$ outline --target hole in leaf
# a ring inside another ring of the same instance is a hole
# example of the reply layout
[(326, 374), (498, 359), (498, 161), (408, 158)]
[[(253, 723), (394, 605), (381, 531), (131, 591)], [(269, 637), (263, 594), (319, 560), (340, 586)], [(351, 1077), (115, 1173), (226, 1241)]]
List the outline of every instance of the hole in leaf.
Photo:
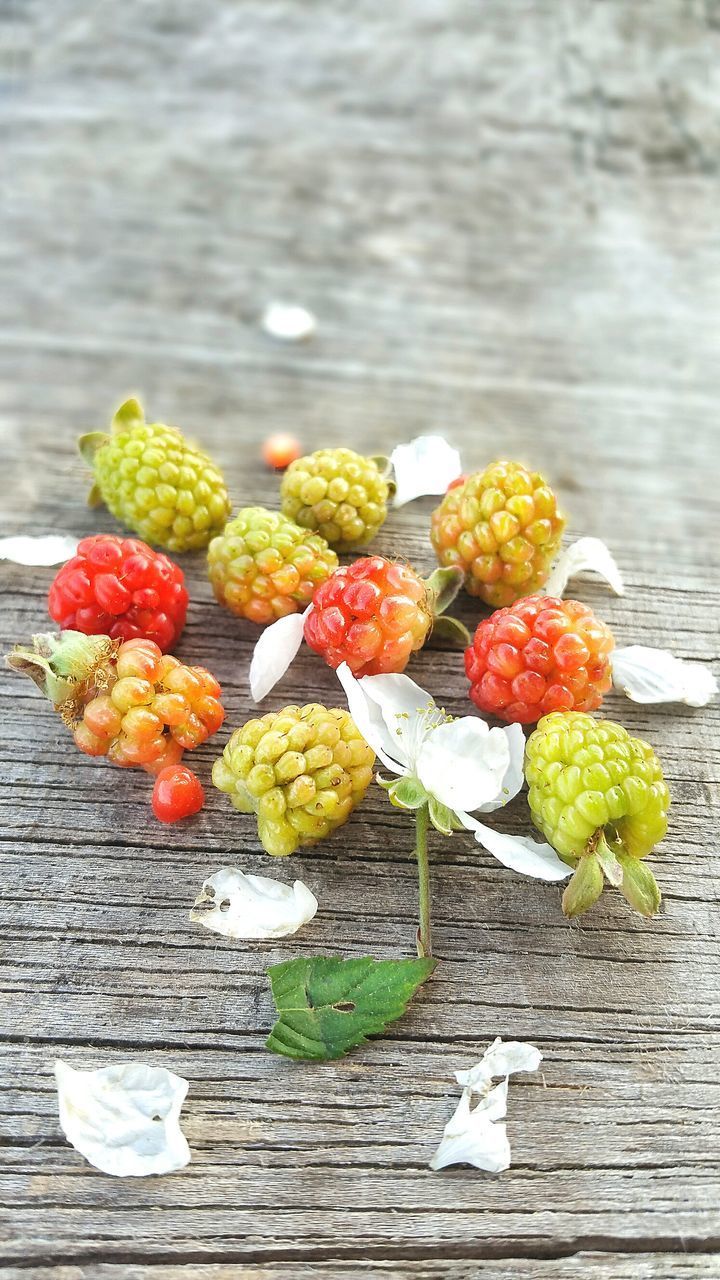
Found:
[(356, 1007), (354, 1002), (348, 1001), (344, 1002), (340, 1002), (333, 1005), (334, 1010), (341, 1012), (354, 1012)]

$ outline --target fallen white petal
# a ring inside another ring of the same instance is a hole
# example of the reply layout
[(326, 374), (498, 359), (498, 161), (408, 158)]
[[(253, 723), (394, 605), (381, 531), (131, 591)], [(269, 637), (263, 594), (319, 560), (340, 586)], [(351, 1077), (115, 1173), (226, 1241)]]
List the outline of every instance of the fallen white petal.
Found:
[(416, 761), (416, 772), (426, 791), (452, 810), (473, 810), (497, 796), (510, 763), (509, 741), (501, 728), (490, 729), (484, 720), (467, 716), (437, 725), (421, 744)]
[(501, 1122), (506, 1114), (507, 1098), (507, 1081), (503, 1081), (482, 1101), (472, 1108), (470, 1091), (464, 1091), (453, 1115), (446, 1125), (439, 1145), (429, 1164), (433, 1170), (439, 1170), (452, 1164), (468, 1164), (487, 1172), (498, 1173), (510, 1167), (511, 1153), (505, 1124)]
[(484, 1093), (494, 1077), (506, 1076), (519, 1071), (535, 1071), (539, 1068), (543, 1055), (536, 1047), (528, 1043), (512, 1041), (503, 1042), (498, 1036), (483, 1055), (482, 1059), (469, 1070), (455, 1072), (455, 1078), (460, 1085), (472, 1092)]
[[(456, 1081), (464, 1087), (458, 1106), (445, 1127), (442, 1140), (429, 1166), (437, 1170), (451, 1164), (466, 1163), (489, 1172), (500, 1172), (509, 1167), (511, 1154), (504, 1121), (507, 1110), (508, 1083), (509, 1075), (518, 1071), (537, 1071), (543, 1056), (535, 1046), (522, 1042), (504, 1042), (498, 1036), (485, 1052), (481, 1060), (468, 1070), (455, 1072)], [(492, 1087), (493, 1077), (505, 1076), (499, 1085)]]
[(700, 664), (679, 659), (667, 651), (639, 645), (615, 650), (611, 655), (613, 681), (630, 698), (639, 703), (649, 704), (669, 702), (682, 702), (694, 707), (705, 706), (718, 691), (717, 681), (710, 668)]
[(521, 874), (548, 881), (557, 881), (567, 878), (573, 870), (564, 864), (549, 844), (539, 843), (528, 837), (507, 835), (496, 831), (475, 819), (468, 813), (457, 811), (457, 816), (467, 829), (473, 831), (476, 841), (505, 866)]
[(318, 908), (317, 899), (302, 881), (296, 880), (292, 886), (269, 877), (244, 874), (240, 869), (228, 866), (222, 868), (207, 879), (190, 915), (191, 920), (229, 938), (249, 940), (277, 938), (293, 935), (314, 917)]
[(267, 306), (263, 314), (261, 322), (263, 329), (271, 336), (282, 341), (293, 342), (301, 341), (310, 337), (316, 328), (316, 321), (314, 315), (307, 309), (299, 305), (280, 302), (275, 302)]
[(92, 1071), (78, 1071), (58, 1059), (55, 1064), (61, 1127), (71, 1144), (97, 1169), (115, 1176), (143, 1176), (170, 1172), (181, 1168), (190, 1161), (190, 1151), (179, 1124), (180, 1111), (188, 1089), (188, 1081), (165, 1068), (134, 1062), (113, 1065)]
[(624, 595), (624, 587), (620, 571), (609, 549), (600, 539), (593, 537), (583, 537), (561, 552), (543, 589), (544, 594), (556, 597), (561, 597), (570, 579), (582, 572), (594, 572), (603, 577), (616, 595)]
[(480, 805), (463, 807), (473, 808), (475, 812), (484, 813), (492, 812), (508, 803), (518, 794), (524, 783), (524, 770), (525, 738), (521, 725), (513, 724), (502, 728), (508, 742), (509, 754), (509, 760), (506, 772), (496, 795), (490, 800)]
[(0, 559), (28, 566), (51, 566), (63, 563), (75, 555), (78, 543), (78, 538), (71, 535), (48, 535), (46, 536), (16, 536), (0, 539)]
[(391, 460), (396, 488), (392, 505), (399, 507), (421, 496), (444, 494), (450, 483), (460, 475), (462, 470), (459, 452), (450, 446), (444, 438), (439, 436), (419, 436), (407, 444), (397, 445), (392, 451)]
[(305, 619), (312, 605), (301, 614), (297, 613), (286, 615), (265, 628), (255, 646), (250, 666), (249, 679), (252, 698), (256, 702), (260, 702), (273, 688), (286, 672), (297, 654), (303, 639)]

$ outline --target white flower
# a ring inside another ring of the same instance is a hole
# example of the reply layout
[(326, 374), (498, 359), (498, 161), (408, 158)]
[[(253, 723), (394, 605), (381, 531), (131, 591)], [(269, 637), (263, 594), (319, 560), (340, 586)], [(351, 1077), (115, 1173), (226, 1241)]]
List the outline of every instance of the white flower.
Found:
[(562, 551), (551, 571), (542, 593), (555, 597), (561, 597), (570, 578), (582, 572), (593, 572), (604, 578), (615, 594), (624, 595), (624, 587), (620, 571), (610, 551), (600, 539), (593, 537), (583, 537)]
[(679, 659), (669, 652), (639, 645), (635, 645), (616, 650), (610, 655), (614, 683), (625, 692), (628, 697), (637, 702), (647, 704), (670, 702), (683, 702), (693, 707), (705, 706), (718, 691), (717, 681), (709, 667)]
[(0, 539), (0, 559), (28, 566), (50, 566), (65, 562), (76, 554), (78, 539), (71, 535), (58, 535), (41, 536), (17, 536)]
[[(511, 1153), (504, 1121), (507, 1111), (508, 1082), (510, 1074), (519, 1071), (537, 1071), (543, 1056), (533, 1045), (521, 1042), (504, 1042), (498, 1037), (484, 1054), (482, 1060), (469, 1070), (455, 1072), (458, 1083), (464, 1086), (457, 1108), (445, 1127), (442, 1139), (430, 1163), (431, 1169), (438, 1170), (451, 1164), (466, 1163), (489, 1172), (501, 1172), (510, 1166)], [(492, 1088), (493, 1077), (504, 1076), (500, 1084)]]
[(227, 937), (245, 940), (279, 938), (294, 934), (315, 916), (318, 906), (318, 901), (304, 883), (298, 880), (291, 886), (269, 877), (244, 874), (240, 869), (228, 866), (222, 868), (207, 879), (190, 915), (191, 920)]
[[(517, 872), (548, 880), (565, 879), (571, 872), (548, 844), (540, 844), (526, 838), (502, 835), (476, 820), (469, 811), (491, 812), (511, 801), (523, 784), (524, 736), (520, 725), (490, 729), (486, 722), (476, 717), (448, 718), (429, 695), (404, 674), (367, 676), (357, 681), (344, 662), (336, 671), (347, 697), (350, 713), (361, 734), (387, 768), (396, 775), (416, 782), (417, 800), (408, 795), (405, 807), (416, 807), (427, 800), (433, 805), (444, 806), (499, 861)], [(396, 792), (398, 803), (403, 804), (403, 789)]]
[(143, 1176), (170, 1172), (181, 1168), (190, 1161), (190, 1151), (179, 1124), (180, 1111), (188, 1089), (188, 1081), (164, 1068), (136, 1062), (117, 1064), (91, 1071), (77, 1071), (58, 1059), (55, 1064), (61, 1127), (71, 1144), (97, 1169), (115, 1176)]
[(461, 474), (461, 461), (459, 452), (450, 446), (445, 439), (439, 436), (420, 436), (405, 444), (398, 445), (393, 449), (390, 459), (392, 465), (395, 487), (393, 506), (399, 507), (421, 496), (444, 494), (451, 482)]

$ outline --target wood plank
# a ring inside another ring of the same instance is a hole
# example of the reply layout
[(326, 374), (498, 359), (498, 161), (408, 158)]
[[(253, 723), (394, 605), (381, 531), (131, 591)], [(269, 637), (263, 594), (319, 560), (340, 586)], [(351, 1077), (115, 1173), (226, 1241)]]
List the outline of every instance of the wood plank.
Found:
[[(468, 470), (500, 454), (521, 457), (548, 474), (570, 515), (569, 536), (592, 533), (610, 542), (628, 585), (620, 600), (589, 579), (575, 584), (624, 644), (641, 641), (711, 664), (719, 661), (718, 432), (717, 62), (720, 30), (714, 5), (487, 0), (481, 11), (459, 0), (307, 5), (291, 0), (101, 6), (31, 0), (0, 12), (13, 46), (14, 90), (1, 98), (7, 190), (0, 240), (0, 397), (1, 533), (115, 530), (111, 516), (83, 507), (88, 475), (73, 451), (76, 433), (103, 424), (124, 394), (139, 391), (152, 414), (178, 423), (221, 461), (235, 504), (277, 501), (277, 482), (258, 463), (260, 442), (273, 430), (293, 430), (308, 449), (342, 442), (372, 454), (425, 430), (440, 431), (460, 447)], [(648, 925), (608, 894), (580, 926), (563, 921), (557, 888), (513, 876), (461, 834), (432, 844), (437, 975), (390, 1034), (339, 1063), (305, 1067), (273, 1057), (262, 1047), (273, 1017), (264, 968), (293, 954), (402, 955), (413, 951), (416, 888), (409, 826), (375, 788), (342, 833), (270, 869), (251, 820), (234, 813), (214, 789), (196, 820), (169, 831), (148, 819), (148, 780), (79, 756), (39, 695), (3, 670), (0, 823), (0, 1279), (75, 1280), (364, 1280), (536, 1280), (673, 1280), (717, 1276), (720, 1243), (718, 846), (719, 708), (637, 707), (614, 693), (603, 710), (657, 747), (673, 794), (670, 832), (652, 859), (666, 902), (660, 919)], [(113, 1181), (92, 1170), (60, 1135), (51, 1067), (56, 1055), (81, 1068), (135, 1057), (169, 1066), (191, 1080), (183, 1118), (194, 1161), (169, 1179)], [(433, 1175), (426, 1165), (455, 1101), (453, 1071), (475, 1061), (494, 1034), (532, 1039), (545, 1053), (541, 1075), (512, 1081), (509, 1114), (513, 1169), (496, 1179), (462, 1167)], [(317, 893), (322, 909), (299, 938), (269, 946), (228, 944), (187, 920), (203, 877), (229, 860), (249, 871), (301, 876)], [(204, 780), (229, 731), (252, 714), (246, 672), (256, 632), (213, 605), (201, 555), (183, 557), (193, 601), (179, 656), (211, 666), (224, 686), (229, 725), (194, 757)], [(0, 564), (2, 649), (46, 625), (44, 597), (53, 572)], [(429, 499), (394, 513), (374, 545), (430, 571)], [(411, 671), (457, 715), (469, 709), (460, 657), (431, 641)], [(318, 334), (300, 346), (274, 344), (258, 324), (265, 304), (282, 297), (314, 309)], [(306, 652), (266, 705), (273, 709), (299, 696), (342, 702), (334, 675)], [(502, 831), (529, 827), (522, 796), (493, 820)], [(458, 611), (472, 625), (479, 613), (468, 599)]]

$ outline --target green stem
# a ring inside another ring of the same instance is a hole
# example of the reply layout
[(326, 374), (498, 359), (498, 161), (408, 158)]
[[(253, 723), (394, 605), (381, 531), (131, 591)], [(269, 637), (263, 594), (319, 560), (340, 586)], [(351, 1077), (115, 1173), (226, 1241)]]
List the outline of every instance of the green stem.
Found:
[(429, 821), (429, 806), (425, 804), (416, 811), (416, 857), (418, 866), (419, 896), (419, 926), (417, 936), (418, 953), (420, 957), (428, 957), (432, 955), (430, 881), (427, 841)]

